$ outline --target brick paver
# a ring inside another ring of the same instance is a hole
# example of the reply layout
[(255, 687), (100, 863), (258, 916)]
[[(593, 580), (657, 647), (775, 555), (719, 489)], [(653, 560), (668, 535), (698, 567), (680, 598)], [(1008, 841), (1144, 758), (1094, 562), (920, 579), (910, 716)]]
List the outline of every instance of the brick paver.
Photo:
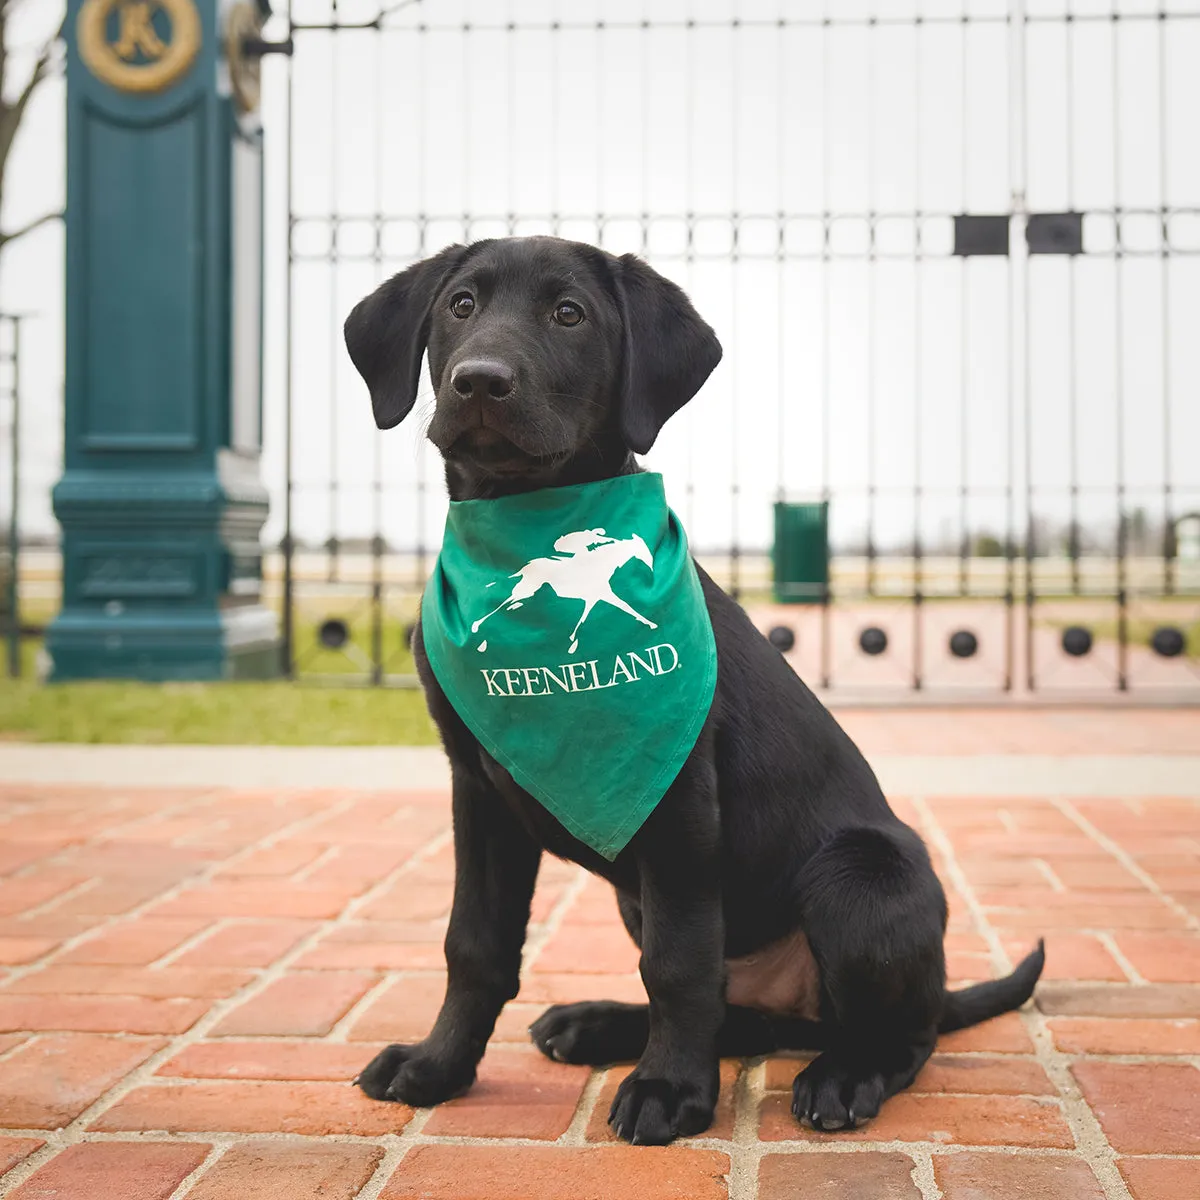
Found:
[[(790, 1115), (790, 1082), (807, 1059), (797, 1055), (724, 1063), (716, 1123), (703, 1137), (658, 1150), (615, 1143), (604, 1118), (626, 1066), (599, 1072), (547, 1062), (530, 1047), (525, 1029), (547, 1003), (592, 998), (637, 1000), (645, 995), (609, 890), (567, 865), (547, 862), (536, 896), (521, 995), (502, 1013), (475, 1090), (431, 1113), (368, 1101), (349, 1081), (385, 1041), (418, 1039), (429, 1029), (444, 987), (442, 948), (453, 878), (448, 799), (442, 793), (0, 786), (0, 1195), (32, 1198), (279, 1197), (571, 1200), (783, 1200), (813, 1196), (908, 1200), (1192, 1200), (1200, 1186), (1200, 803), (1173, 798), (1061, 800), (897, 797), (897, 806), (925, 835), (950, 897), (949, 972), (957, 982), (990, 977), (1047, 932), (1049, 964), (1034, 1007), (946, 1037), (909, 1092), (889, 1102), (876, 1122), (845, 1136), (801, 1130)], [(1085, 734), (1075, 719), (1042, 716), (1020, 734), (1046, 752), (1077, 749)], [(863, 716), (858, 724), (900, 739), (918, 726), (914, 717)], [(982, 750), (960, 729), (953, 745)]]
[(758, 1177), (758, 1200), (811, 1200), (815, 1197), (830, 1200), (921, 1200), (922, 1193), (913, 1179), (914, 1161), (904, 1154), (865, 1152), (852, 1155), (834, 1154), (790, 1155), (768, 1154), (761, 1160)]
[(147, 1142), (129, 1143), (110, 1142), (71, 1145), (37, 1171), (11, 1193), (15, 1200), (160, 1200), (167, 1200), (183, 1180), (205, 1161), (210, 1148), (208, 1144)]
[(41, 1138), (22, 1138), (0, 1137), (0, 1177), (46, 1143)]
[(1104, 1200), (1105, 1194), (1098, 1180), (1086, 1163), (1075, 1158), (1034, 1155), (1011, 1157), (996, 1154), (965, 1153), (951, 1156), (940, 1156), (934, 1161), (936, 1179), (947, 1200), (1041, 1200), (1052, 1197), (1056, 1200)]
[(233, 1146), (187, 1195), (193, 1200), (352, 1200), (374, 1172), (384, 1152), (380, 1147), (358, 1144), (307, 1142), (303, 1143), (252, 1140)]
[(164, 1039), (122, 1037), (84, 1033), (59, 1033), (34, 1038), (0, 1061), (0, 1124), (7, 1128), (57, 1129), (78, 1116), (98, 1098), (164, 1045)]
[(719, 1200), (727, 1195), (728, 1156), (719, 1152), (682, 1147), (551, 1147), (499, 1146), (419, 1146), (406, 1156), (382, 1193), (382, 1200), (523, 1200), (648, 1200)]
[(1120, 1171), (1127, 1183), (1134, 1200), (1191, 1200), (1200, 1195), (1200, 1159), (1141, 1159), (1130, 1158), (1120, 1161)]
[(376, 975), (360, 972), (297, 972), (271, 982), (264, 991), (234, 1008), (212, 1031), (213, 1036), (242, 1035), (323, 1035), (329, 1033), (338, 1020), (379, 980)]

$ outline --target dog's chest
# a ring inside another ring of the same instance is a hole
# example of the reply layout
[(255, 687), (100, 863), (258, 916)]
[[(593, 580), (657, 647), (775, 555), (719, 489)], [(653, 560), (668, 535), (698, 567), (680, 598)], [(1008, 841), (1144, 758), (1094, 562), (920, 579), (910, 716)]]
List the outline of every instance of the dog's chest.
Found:
[(552, 813), (517, 784), (506, 769), (480, 747), (479, 757), (483, 773), (513, 814), (517, 817), (535, 842), (548, 854), (581, 865), (587, 870), (615, 884), (619, 881), (628, 887), (633, 877), (619, 865), (603, 858), (588, 846), (570, 834)]
[(804, 932), (798, 930), (750, 955), (726, 960), (727, 980), (726, 996), (728, 1003), (782, 1015), (817, 1020), (819, 1016), (819, 970)]

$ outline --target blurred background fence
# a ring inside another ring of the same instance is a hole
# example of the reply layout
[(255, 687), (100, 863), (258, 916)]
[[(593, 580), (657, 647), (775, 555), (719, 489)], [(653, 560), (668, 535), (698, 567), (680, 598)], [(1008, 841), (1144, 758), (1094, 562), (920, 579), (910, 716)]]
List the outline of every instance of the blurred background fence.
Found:
[[(282, 614), (287, 665), (295, 677), (343, 682), (410, 682), (407, 634), (438, 546), (446, 502), (436, 454), (421, 436), (433, 401), (427, 385), (408, 424), (381, 436), (341, 344), (341, 322), (353, 303), (391, 273), (453, 241), (544, 232), (639, 254), (687, 288), (726, 346), (724, 363), (650, 454), (705, 566), (758, 620), (811, 684), (848, 696), (1046, 695), (1200, 699), (1200, 146), (1200, 8), (1177, 4), (981, 0), (812, 3), (774, 0), (292, 0), (267, 29), (294, 42), (293, 58), (264, 64), (268, 260), (264, 473), (273, 494), (265, 588)], [(29, 549), (22, 587), (34, 605), (54, 602), (54, 551)]]
[[(791, 649), (811, 681), (831, 688), (1192, 689), (1200, 568), (1183, 532), (1200, 499), (1200, 362), (1193, 330), (1200, 313), (1200, 154), (1187, 113), (1199, 111), (1200, 12), (1053, 5), (672, 3), (364, 4), (296, 1), (291, 10), (289, 222), (291, 384), (285, 413), (285, 597), (297, 670), (325, 654), (304, 634), (328, 618), (347, 665), (380, 680), (405, 660), (403, 631), (438, 543), (445, 502), (435, 455), (421, 440), (421, 419), (382, 439), (368, 427), (363, 390), (340, 349), (339, 324), (351, 304), (388, 274), (452, 241), (548, 232), (642, 255), (689, 290), (726, 345), (726, 362), (651, 454), (706, 566)], [(772, 590), (773, 508), (807, 500), (828, 520), (829, 561), (779, 548), (799, 571)], [(773, 599), (813, 602), (812, 610), (766, 609)]]

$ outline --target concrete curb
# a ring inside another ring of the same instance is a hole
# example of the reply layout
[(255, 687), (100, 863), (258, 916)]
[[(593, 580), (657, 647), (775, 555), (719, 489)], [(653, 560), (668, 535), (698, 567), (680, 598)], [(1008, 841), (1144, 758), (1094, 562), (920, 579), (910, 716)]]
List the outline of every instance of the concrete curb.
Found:
[[(61, 744), (0, 744), (0, 781), (8, 783), (114, 786), (162, 786), (398, 789), (406, 791), (448, 788), (449, 770), (441, 747), (126, 746)], [(886, 790), (892, 794), (1000, 796), (1042, 795), (1127, 797), (1158, 795), (1200, 798), (1200, 755), (994, 755), (950, 756), (881, 754), (868, 756)]]

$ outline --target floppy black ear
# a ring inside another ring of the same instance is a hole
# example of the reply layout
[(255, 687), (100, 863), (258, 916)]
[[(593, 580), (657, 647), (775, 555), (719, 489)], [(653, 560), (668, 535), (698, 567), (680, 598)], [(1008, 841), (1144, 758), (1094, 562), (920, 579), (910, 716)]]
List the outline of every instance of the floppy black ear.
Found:
[(710, 326), (701, 318), (683, 290), (631, 253), (619, 257), (615, 280), (624, 323), (624, 375), (619, 413), (621, 430), (627, 445), (639, 455), (648, 452), (665, 422), (696, 394), (722, 357), (722, 347)]
[(356, 305), (344, 323), (344, 337), (351, 360), (369, 387), (376, 424), (382, 430), (396, 426), (412, 409), (418, 389), (421, 363), (428, 341), (433, 303), (445, 278), (464, 258), (469, 247), (455, 244), (397, 274)]

